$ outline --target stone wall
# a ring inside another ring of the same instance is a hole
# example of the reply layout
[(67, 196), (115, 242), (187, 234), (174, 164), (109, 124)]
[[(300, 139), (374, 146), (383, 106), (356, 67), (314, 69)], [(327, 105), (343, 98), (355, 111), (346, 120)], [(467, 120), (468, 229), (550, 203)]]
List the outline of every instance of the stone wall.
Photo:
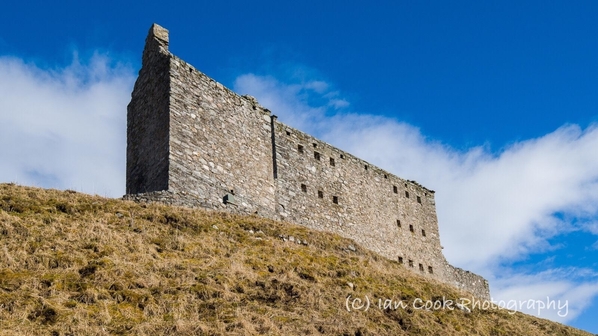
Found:
[(275, 128), (278, 175), (277, 211), (283, 219), (316, 229), (333, 232), (352, 239), (371, 250), (391, 259), (402, 261), (405, 265), (426, 276), (442, 279), (446, 277), (446, 261), (442, 255), (435, 209), (434, 192), (415, 183), (397, 177), (350, 154), (340, 150), (307, 134), (277, 122)]
[(221, 204), (225, 195), (234, 195), (233, 203), (252, 212), (260, 212), (265, 215), (272, 215), (275, 192), (271, 138), (271, 119), (270, 112), (257, 105), (254, 100), (239, 96), (195, 69), (184, 61), (172, 56), (170, 64), (170, 108), (171, 112), (170, 129), (170, 153), (169, 190), (176, 192), (184, 191), (198, 198), (203, 202), (215, 206)]
[(274, 116), (251, 97), (238, 95), (168, 52), (168, 32), (155, 24), (150, 31), (144, 52), (143, 63), (128, 110), (127, 185), (127, 198), (139, 201), (155, 201), (193, 207), (197, 206), (239, 213), (255, 213), (268, 218), (281, 219), (316, 229), (340, 234), (385, 257), (401, 262), (416, 273), (448, 283), (484, 298), (489, 297), (488, 284), (482, 277), (449, 265), (442, 254), (435, 207), (434, 192), (412, 181), (404, 180), (309, 135), (278, 122)]
[(480, 298), (490, 298), (489, 289), (489, 285), (487, 281), (482, 277), (476, 274), (451, 265), (447, 263), (447, 267), (448, 271), (446, 275), (446, 279), (449, 283), (462, 290), (467, 291)]
[(127, 137), (126, 190), (127, 194), (148, 192), (168, 189), (168, 177), (169, 130), (170, 110), (169, 106), (170, 74), (170, 56), (168, 52), (168, 32), (153, 26), (151, 32), (147, 37), (142, 59), (142, 66), (135, 84), (127, 114)]

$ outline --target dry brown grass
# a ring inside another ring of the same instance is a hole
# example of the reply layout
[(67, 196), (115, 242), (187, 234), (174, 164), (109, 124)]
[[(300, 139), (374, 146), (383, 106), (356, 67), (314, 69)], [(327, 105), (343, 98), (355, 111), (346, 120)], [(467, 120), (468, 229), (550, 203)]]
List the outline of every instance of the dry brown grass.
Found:
[[(373, 307), (366, 311), (346, 311), (345, 297), (390, 298), (410, 302), (414, 299), (458, 298), (467, 296), (448, 286), (421, 278), (403, 269), (401, 265), (364, 250), (349, 240), (286, 223), (222, 213), (171, 207), (157, 204), (145, 205), (77, 193), (0, 184), (0, 335), (106, 335), (111, 334), (160, 335), (532, 335), (590, 335), (584, 332), (552, 322), (518, 313), (513, 315), (503, 311), (474, 310), (470, 313), (449, 309), (432, 311), (409, 309), (383, 310)], [(281, 240), (280, 235), (290, 235), (308, 242), (308, 246)], [(346, 249), (351, 243), (358, 248), (356, 253)]]

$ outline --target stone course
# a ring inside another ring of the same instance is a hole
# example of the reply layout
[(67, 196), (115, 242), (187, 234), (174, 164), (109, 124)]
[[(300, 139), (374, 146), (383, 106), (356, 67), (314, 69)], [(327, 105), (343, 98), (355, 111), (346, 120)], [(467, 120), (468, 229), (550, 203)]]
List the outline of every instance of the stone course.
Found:
[(168, 30), (154, 24), (149, 33), (143, 55), (143, 63), (128, 108), (127, 175), (127, 199), (145, 202), (155, 201), (169, 204), (222, 210), (237, 213), (257, 214), (265, 217), (284, 220), (319, 230), (332, 232), (353, 239), (361, 245), (385, 257), (401, 262), (416, 273), (451, 284), (482, 298), (489, 298), (488, 282), (482, 277), (449, 265), (442, 253), (433, 192), (413, 181), (405, 180), (307, 134), (282, 123), (252, 97), (238, 95), (194, 68), (168, 51)]

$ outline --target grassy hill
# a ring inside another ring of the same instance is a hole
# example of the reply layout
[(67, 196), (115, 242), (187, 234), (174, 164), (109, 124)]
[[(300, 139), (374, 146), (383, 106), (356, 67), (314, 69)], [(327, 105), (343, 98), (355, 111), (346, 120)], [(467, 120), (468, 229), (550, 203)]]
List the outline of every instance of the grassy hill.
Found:
[[(97, 335), (120, 334), (151, 335), (525, 335), (590, 335), (560, 324), (518, 313), (510, 315), (507, 311), (474, 309), (470, 313), (457, 309), (420, 310), (413, 307), (414, 299), (432, 300), (453, 299), (470, 296), (446, 285), (419, 277), (395, 262), (382, 258), (339, 236), (310, 230), (296, 225), (252, 217), (109, 199), (68, 191), (59, 191), (0, 184), (0, 335)], [(346, 305), (349, 294), (353, 298), (368, 298), (374, 301), (368, 310), (348, 311)], [(379, 309), (377, 298), (399, 300), (407, 304), (407, 308)]]

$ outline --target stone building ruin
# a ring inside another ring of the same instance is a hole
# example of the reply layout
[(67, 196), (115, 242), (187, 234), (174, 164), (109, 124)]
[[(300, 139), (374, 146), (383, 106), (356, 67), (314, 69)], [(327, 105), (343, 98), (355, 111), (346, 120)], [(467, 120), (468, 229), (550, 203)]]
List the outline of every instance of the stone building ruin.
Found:
[(435, 208), (434, 192), (413, 181), (405, 180), (307, 134), (284, 124), (252, 97), (238, 95), (169, 52), (168, 48), (169, 38), (167, 30), (154, 24), (149, 31), (143, 53), (141, 70), (135, 84), (127, 116), (127, 157), (126, 198), (194, 207), (201, 207), (240, 213), (249, 213), (299, 224), (314, 229), (331, 232), (353, 239), (362, 246), (392, 260), (396, 260), (415, 273), (453, 285), (482, 298), (489, 298), (488, 282), (480, 276), (450, 265), (442, 254)]

